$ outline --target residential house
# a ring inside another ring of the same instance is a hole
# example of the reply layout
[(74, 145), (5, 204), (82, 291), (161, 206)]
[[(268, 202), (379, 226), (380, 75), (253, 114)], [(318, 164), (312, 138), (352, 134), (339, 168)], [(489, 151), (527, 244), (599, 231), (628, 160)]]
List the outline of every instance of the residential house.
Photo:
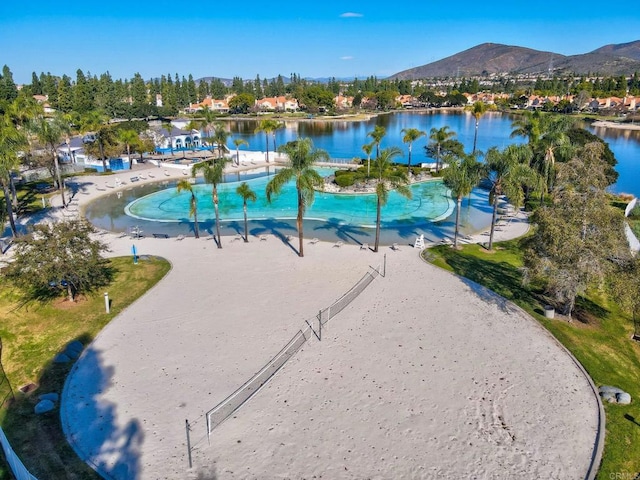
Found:
[(264, 111), (297, 111), (299, 107), (297, 100), (292, 98), (288, 98), (284, 96), (280, 96), (276, 97), (266, 97), (256, 101), (255, 105), (259, 110)]

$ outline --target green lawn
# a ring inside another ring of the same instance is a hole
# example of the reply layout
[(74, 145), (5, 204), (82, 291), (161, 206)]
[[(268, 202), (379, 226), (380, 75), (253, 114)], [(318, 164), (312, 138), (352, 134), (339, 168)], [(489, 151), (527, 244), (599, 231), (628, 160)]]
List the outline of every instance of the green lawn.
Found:
[[(133, 265), (130, 257), (113, 259), (112, 263), (117, 272), (112, 284), (105, 289), (81, 299), (75, 304), (60, 300), (43, 303), (33, 302), (23, 303), (21, 293), (0, 279), (0, 336), (3, 342), (3, 365), (16, 394), (16, 400), (7, 408), (0, 410), (0, 423), (15, 450), (33, 475), (40, 479), (94, 479), (99, 478), (86, 464), (79, 459), (64, 438), (60, 424), (58, 408), (49, 414), (37, 416), (32, 412), (39, 394), (50, 392), (61, 393), (65, 378), (71, 368), (72, 364), (53, 364), (52, 359), (68, 342), (77, 339), (87, 345), (108, 322), (163, 278), (170, 269), (170, 265), (166, 260), (152, 257)], [(17, 391), (18, 387), (32, 382), (39, 387), (31, 394), (25, 395)], [(105, 313), (103, 292), (108, 292), (112, 300), (110, 314)], [(0, 480), (11, 478), (4, 463), (0, 461)]]
[(613, 302), (609, 301), (601, 292), (592, 292), (578, 300), (576, 310), (578, 318), (571, 323), (561, 320), (549, 320), (544, 317), (542, 308), (545, 302), (543, 292), (535, 286), (523, 287), (519, 268), (522, 264), (522, 253), (517, 240), (498, 244), (496, 252), (488, 252), (478, 245), (469, 245), (458, 251), (446, 246), (434, 248), (423, 253), (426, 259), (439, 266), (482, 284), (517, 304), (531, 314), (559, 339), (575, 356), (590, 374), (596, 385), (613, 385), (623, 389), (631, 394), (633, 401), (629, 406), (605, 404), (606, 418), (606, 430), (605, 449), (598, 479), (635, 478), (640, 471), (640, 384), (640, 345), (630, 339), (633, 332), (633, 324), (630, 318), (622, 314)]

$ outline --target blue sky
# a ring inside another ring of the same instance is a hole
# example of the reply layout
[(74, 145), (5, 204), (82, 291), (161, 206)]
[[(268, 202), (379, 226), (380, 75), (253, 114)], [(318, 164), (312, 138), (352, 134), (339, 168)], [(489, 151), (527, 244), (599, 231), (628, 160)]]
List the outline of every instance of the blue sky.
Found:
[(371, 75), (382, 77), (444, 58), (484, 42), (500, 43), (550, 51), (566, 55), (584, 53), (609, 43), (624, 43), (640, 39), (640, 9), (617, 4), (613, 9), (591, 0), (554, 2), (497, 1), (486, 3), (461, 1), (423, 0), (418, 2), (334, 1), (315, 2), (282, 0), (278, 2), (255, 1), (191, 2), (132, 0), (82, 1), (19, 1), (5, 0), (0, 3), (0, 65), (8, 64), (17, 83), (30, 83), (32, 71), (75, 77), (76, 69), (98, 75), (109, 70), (113, 78), (130, 78), (137, 72), (147, 79), (169, 73), (182, 75), (254, 78), (258, 73), (262, 78), (297, 73), (304, 77), (364, 77)]

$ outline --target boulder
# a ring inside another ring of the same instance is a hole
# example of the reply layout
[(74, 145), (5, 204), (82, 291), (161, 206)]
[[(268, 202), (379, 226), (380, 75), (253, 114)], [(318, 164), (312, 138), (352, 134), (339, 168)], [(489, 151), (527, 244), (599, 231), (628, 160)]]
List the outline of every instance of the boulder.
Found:
[(36, 414), (42, 414), (51, 411), (55, 408), (55, 404), (50, 400), (42, 400), (35, 406), (34, 410)]
[(620, 393), (626, 393), (621, 389), (616, 387), (604, 385), (598, 389), (601, 394), (605, 393), (613, 393), (614, 395)]
[(71, 359), (64, 353), (60, 353), (56, 355), (53, 360), (54, 363), (67, 363), (71, 361)]
[(629, 393), (623, 392), (621, 393), (616, 394), (616, 399), (618, 404), (622, 404), (626, 405), (631, 403), (631, 397)]
[(39, 400), (48, 400), (52, 402), (58, 402), (59, 400), (59, 394), (54, 392), (50, 392), (52, 393), (47, 393), (39, 395)]

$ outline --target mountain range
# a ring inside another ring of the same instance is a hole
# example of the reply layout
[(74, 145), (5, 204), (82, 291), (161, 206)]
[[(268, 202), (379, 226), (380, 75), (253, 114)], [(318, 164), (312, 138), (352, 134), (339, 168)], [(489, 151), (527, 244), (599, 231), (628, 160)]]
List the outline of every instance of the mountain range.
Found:
[(423, 78), (473, 76), (508, 73), (513, 74), (571, 74), (630, 75), (640, 70), (640, 40), (627, 43), (606, 45), (590, 52), (583, 54), (567, 56), (552, 52), (542, 51), (517, 46), (489, 43), (484, 43), (438, 61), (399, 72), (388, 78), (412, 80)]

